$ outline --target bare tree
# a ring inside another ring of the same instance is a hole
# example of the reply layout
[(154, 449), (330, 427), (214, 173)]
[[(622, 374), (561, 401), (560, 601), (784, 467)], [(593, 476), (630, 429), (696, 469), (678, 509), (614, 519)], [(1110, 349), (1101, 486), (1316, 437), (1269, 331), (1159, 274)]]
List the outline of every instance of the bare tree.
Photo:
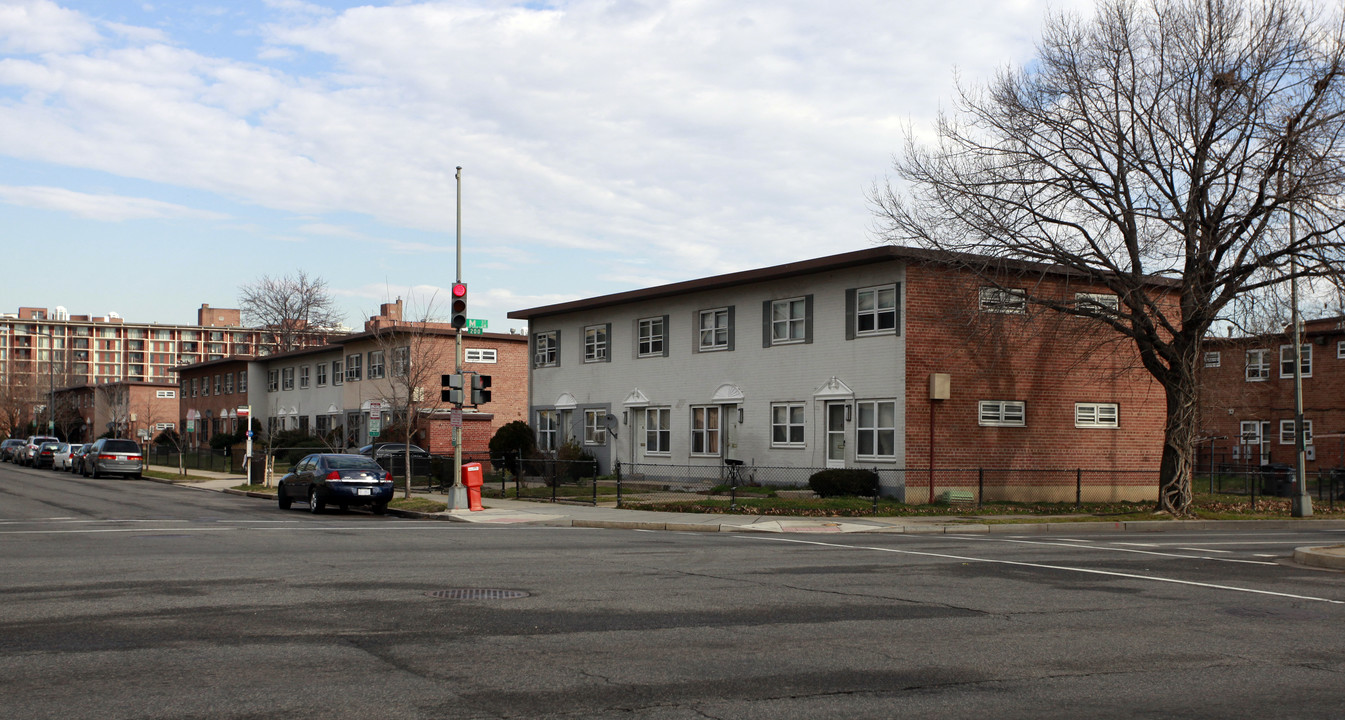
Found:
[[(949, 257), (985, 273), (984, 258), (1026, 260), (1052, 264), (1082, 281), (1107, 287), (1119, 298), (1119, 311), (1102, 313), (1045, 295), (1027, 298), (1046, 311), (1094, 316), (1133, 344), (1143, 365), (1166, 391), (1166, 419), (1158, 510), (1185, 515), (1191, 501), (1190, 475), (1197, 424), (1197, 368), (1202, 340), (1213, 326), (1262, 294), (1295, 278), (1331, 278), (1341, 267), (1341, 192), (1345, 187), (1345, 106), (1341, 23), (1296, 0), (1101, 0), (1091, 20), (1065, 13), (1048, 16), (1036, 60), (1026, 69), (1005, 69), (983, 87), (959, 87), (954, 111), (937, 120), (937, 144), (925, 148), (911, 135), (894, 171), (907, 185), (876, 185), (870, 194), (883, 238), (949, 251)], [(1288, 232), (1291, 212), (1297, 219), (1295, 235)]]
[(309, 338), (324, 337), (341, 325), (344, 316), (338, 309), (325, 280), (309, 275), (300, 269), (294, 276), (287, 275), (279, 278), (264, 276), (259, 280), (240, 287), (239, 303), (244, 322), (269, 332), (277, 352), (286, 352), (304, 346)]
[(410, 484), (412, 464), (410, 445), (415, 444), (424, 431), (424, 419), (440, 407), (439, 380), (441, 374), (453, 367), (452, 336), (434, 319), (434, 298), (431, 297), (418, 321), (373, 324), (374, 338), (386, 357), (387, 370), (380, 389), (393, 404), (393, 431), (399, 431), (399, 437), (405, 444), (404, 454), (406, 473), (404, 484), (404, 497), (410, 497)]
[(7, 373), (3, 385), (0, 385), (0, 429), (6, 438), (22, 431), (23, 427), (31, 416), (37, 396), (35, 388), (22, 377), (16, 377), (16, 373)]
[[(111, 432), (113, 437), (128, 437), (130, 432), (130, 413), (131, 413), (129, 388), (124, 383), (108, 383), (98, 385), (96, 392), (97, 398), (96, 402), (104, 408), (108, 420), (105, 431)], [(97, 428), (93, 431), (97, 434)]]

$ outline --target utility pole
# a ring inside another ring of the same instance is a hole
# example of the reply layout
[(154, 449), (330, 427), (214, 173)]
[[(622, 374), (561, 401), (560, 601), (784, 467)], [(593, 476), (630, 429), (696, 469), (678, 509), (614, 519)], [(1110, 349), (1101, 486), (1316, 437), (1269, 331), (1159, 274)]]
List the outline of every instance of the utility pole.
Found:
[[(1302, 371), (1302, 337), (1298, 303), (1297, 260), (1294, 259), (1291, 266), (1291, 312), (1294, 368), (1294, 408), (1296, 461), (1295, 466), (1295, 493), (1291, 505), (1291, 516), (1296, 517), (1310, 517), (1312, 513), (1312, 502), (1306, 488), (1306, 457), (1305, 426), (1303, 412)], [(1290, 243), (1295, 239), (1295, 217), (1291, 206), (1289, 223)]]
[[(454, 422), (453, 427), (454, 448), (453, 479), (446, 505), (449, 510), (470, 508), (466, 488), (462, 483), (462, 433), (461, 414), (462, 406), (460, 402), (452, 409)], [(457, 198), (456, 203), (456, 268), (455, 283), (462, 283), (462, 167), (458, 166), (455, 173)], [(454, 332), (455, 342), (455, 352), (454, 373), (461, 376), (463, 359), (462, 328), (456, 328)]]

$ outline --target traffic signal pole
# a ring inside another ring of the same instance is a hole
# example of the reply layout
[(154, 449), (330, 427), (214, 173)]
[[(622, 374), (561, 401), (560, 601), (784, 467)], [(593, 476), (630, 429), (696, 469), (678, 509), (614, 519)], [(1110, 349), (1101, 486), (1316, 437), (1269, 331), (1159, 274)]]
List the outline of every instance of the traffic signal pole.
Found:
[[(447, 500), (447, 509), (452, 510), (469, 509), (469, 504), (466, 489), (461, 480), (462, 468), (462, 423), (461, 418), (462, 406), (459, 402), (452, 408), (453, 418), (454, 458), (452, 483)], [(456, 274), (455, 283), (462, 283), (462, 214), (461, 181), (462, 166), (458, 166), (455, 173), (457, 198), (456, 203)], [(462, 328), (455, 328), (455, 356), (454, 373), (461, 376), (463, 359)]]

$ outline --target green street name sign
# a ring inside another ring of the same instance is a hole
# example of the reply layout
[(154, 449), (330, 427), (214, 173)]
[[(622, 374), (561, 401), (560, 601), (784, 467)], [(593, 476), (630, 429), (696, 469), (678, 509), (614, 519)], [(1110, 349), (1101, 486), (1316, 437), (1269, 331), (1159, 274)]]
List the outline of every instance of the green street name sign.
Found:
[(468, 328), (479, 328), (483, 329), (488, 327), (488, 321), (484, 319), (478, 319), (468, 318), (466, 326)]
[(484, 334), (484, 328), (480, 327), (475, 327), (469, 326), (463, 328), (463, 333), (468, 334), (479, 335)]

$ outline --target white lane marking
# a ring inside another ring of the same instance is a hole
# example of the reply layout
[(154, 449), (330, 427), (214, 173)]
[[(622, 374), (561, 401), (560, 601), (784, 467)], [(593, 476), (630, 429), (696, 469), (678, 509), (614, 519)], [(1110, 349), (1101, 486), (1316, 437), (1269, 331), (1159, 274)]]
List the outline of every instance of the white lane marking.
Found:
[(1205, 548), (1189, 547), (1177, 547), (1173, 549), (1179, 550), (1195, 552), (1231, 553), (1234, 552), (1229, 550), (1222, 550)]
[(1123, 542), (1114, 542), (1113, 544), (1117, 545), (1121, 545), (1139, 547), (1147, 547), (1151, 548), (1156, 547), (1161, 547), (1161, 545), (1156, 543), (1145, 543)]
[[(1212, 557), (1208, 556), (1197, 556), (1110, 546), (1066, 544), (1036, 540), (1002, 540), (1004, 542), (1074, 548), (1138, 554), (1184, 559), (1196, 559), (1235, 563), (1265, 565), (1272, 565), (1276, 564), (1262, 561)], [(972, 538), (984, 542), (995, 542), (998, 540), (991, 538)]]
[(1283, 556), (1271, 554), (1254, 554), (1254, 557), (1275, 558), (1281, 557)]
[(1318, 597), (1183, 580), (1158, 576), (1150, 576), (1085, 568), (1077, 568), (1019, 561), (1000, 560), (947, 554), (866, 546), (856, 546), (818, 541), (811, 541), (785, 538), (774, 536), (744, 535), (734, 535), (735, 538), (793, 543), (852, 550), (863, 550), (947, 559), (969, 562), (978, 562), (1063, 571), (1183, 585), (1206, 588), (1344, 605), (1345, 601)]

